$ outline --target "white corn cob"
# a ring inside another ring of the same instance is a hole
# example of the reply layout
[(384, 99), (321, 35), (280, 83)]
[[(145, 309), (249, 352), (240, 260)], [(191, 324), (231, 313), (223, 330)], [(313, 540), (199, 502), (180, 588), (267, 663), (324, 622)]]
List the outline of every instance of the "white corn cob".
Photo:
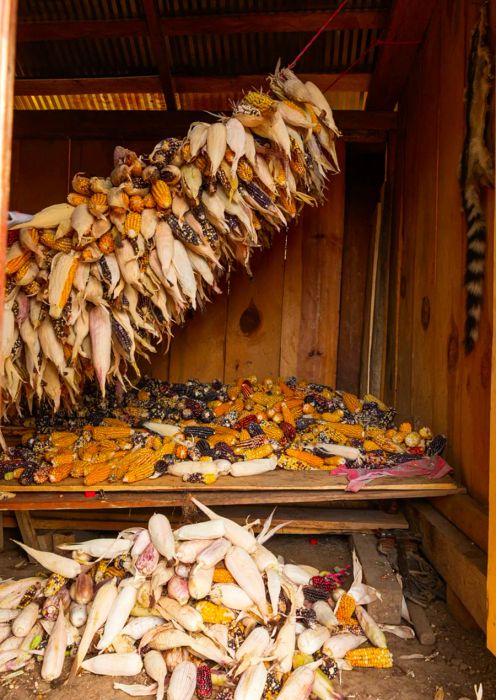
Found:
[(210, 597), (213, 602), (235, 610), (247, 611), (253, 607), (253, 601), (244, 590), (235, 584), (227, 583), (221, 583), (213, 586), (210, 593)]
[(11, 636), (11, 625), (8, 623), (0, 623), (0, 644), (2, 643)]
[(39, 615), (40, 609), (37, 603), (31, 602), (24, 608), (12, 624), (12, 633), (16, 636), (22, 638), (26, 636), (35, 623)]
[(86, 605), (75, 602), (72, 602), (70, 608), (69, 617), (71, 624), (77, 628), (82, 627), (86, 623), (88, 614)]
[(137, 587), (132, 583), (128, 583), (122, 587), (114, 601), (108, 615), (105, 625), (103, 634), (96, 647), (99, 650), (103, 650), (112, 644), (115, 637), (120, 634), (126, 623), (131, 611), (136, 603), (137, 593)]
[(106, 558), (111, 559), (128, 553), (133, 543), (129, 540), (110, 538), (100, 538), (78, 543), (65, 543), (58, 545), (58, 549), (66, 551), (75, 551), (82, 552), (96, 558)]
[(380, 629), (378, 625), (368, 612), (361, 606), (357, 605), (355, 613), (359, 623), (368, 638), (376, 647), (383, 648), (387, 648), (387, 641), (385, 635)]
[(172, 567), (168, 567), (166, 562), (162, 560), (158, 565), (152, 575), (150, 583), (151, 592), (152, 596), (156, 599), (160, 598), (162, 593), (162, 587), (167, 584), (174, 575), (174, 570)]
[(195, 599), (198, 600), (205, 598), (209, 595), (213, 582), (214, 566), (208, 567), (204, 567), (200, 562), (192, 567), (188, 580), (188, 587), (190, 596)]
[(325, 642), (322, 649), (324, 654), (336, 660), (344, 658), (345, 654), (349, 651), (359, 647), (366, 641), (366, 637), (363, 635), (355, 635), (351, 633), (339, 633), (328, 638)]
[(186, 630), (192, 632), (196, 632), (204, 629), (203, 620), (200, 613), (194, 607), (187, 605), (182, 605), (172, 599), (167, 597), (163, 597), (158, 602), (156, 606), (165, 619), (175, 621)]
[(158, 552), (168, 561), (173, 559), (175, 552), (175, 541), (171, 526), (167, 517), (162, 514), (156, 513), (150, 517), (148, 524), (148, 530), (150, 534), (151, 540)]
[(270, 568), (280, 568), (280, 566), (277, 557), (269, 550), (264, 546), (258, 543), (256, 548), (252, 555), (257, 566), (260, 571), (263, 572)]
[(208, 517), (213, 521), (221, 520), (224, 524), (225, 528), (225, 533), (222, 534), (234, 545), (239, 546), (246, 550), (251, 554), (257, 549), (257, 542), (254, 536), (250, 531), (229, 519), (219, 516), (213, 511), (196, 499), (192, 497), (192, 502)]
[(313, 663), (302, 666), (292, 672), (284, 684), (277, 698), (281, 700), (307, 700), (312, 692), (315, 676), (315, 670), (322, 662), (318, 661)]
[(323, 443), (318, 443), (314, 446), (321, 451), (327, 452), (331, 456), (339, 456), (351, 460), (355, 460), (360, 457), (360, 453), (358, 449), (353, 447), (342, 445)]
[(226, 128), (224, 124), (218, 122), (209, 126), (207, 134), (206, 147), (211, 166), (211, 175), (215, 176), (224, 156), (226, 150), (227, 140)]
[(172, 475), (181, 477), (188, 476), (195, 473), (206, 474), (210, 474), (219, 475), (219, 469), (214, 461), (184, 461), (182, 462), (177, 462), (168, 466), (168, 473)]
[(264, 619), (268, 619), (269, 613), (264, 584), (262, 577), (254, 561), (248, 552), (240, 546), (235, 546), (226, 554), (225, 561), (226, 567), (238, 584), (254, 602), (260, 611)]
[(284, 623), (278, 632), (271, 654), (276, 660), (277, 669), (284, 673), (289, 673), (292, 667), (292, 663), (296, 642), (296, 607), (298, 603), (295, 595), (294, 586), (284, 586), (291, 600), (291, 607), (290, 612)]
[(60, 601), (59, 606), (59, 613), (56, 621), (49, 638), (47, 646), (44, 653), (41, 675), (44, 680), (49, 681), (55, 680), (61, 675), (65, 658), (65, 654), (67, 643), (67, 633), (62, 604)]
[(199, 554), (205, 549), (211, 545), (214, 540), (205, 540), (193, 540), (181, 542), (177, 548), (175, 556), (176, 560), (184, 564), (190, 564), (196, 561)]
[(150, 431), (166, 437), (172, 437), (180, 432), (180, 428), (176, 425), (154, 422), (143, 422), (143, 427)]
[(276, 615), (278, 611), (280, 594), (281, 590), (281, 577), (278, 571), (274, 568), (270, 568), (266, 570), (267, 580), (267, 586), (269, 594), (269, 598), (273, 613), (273, 615)]
[(234, 695), (234, 700), (261, 700), (267, 679), (267, 670), (263, 662), (259, 663), (247, 669), (241, 676), (236, 687)]
[(225, 528), (223, 520), (214, 520), (183, 526), (174, 532), (175, 538), (181, 540), (212, 539), (223, 537), (225, 533)]
[(12, 635), (4, 639), (0, 644), (0, 651), (6, 651), (19, 648), (23, 640)]
[(247, 667), (257, 663), (264, 655), (269, 646), (271, 641), (269, 633), (266, 628), (258, 626), (254, 628), (236, 651), (235, 656), (236, 660), (241, 664), (237, 671), (236, 675), (244, 671)]
[(73, 679), (76, 675), (83, 659), (84, 659), (96, 632), (106, 621), (113, 604), (117, 595), (117, 588), (114, 578), (98, 590), (91, 607), (86, 625), (71, 670), (70, 679)]
[(40, 551), (30, 547), (18, 541), (12, 540), (21, 547), (33, 558), (45, 568), (66, 578), (76, 578), (81, 572), (81, 565), (72, 559), (49, 552)]
[(195, 692), (196, 684), (196, 667), (191, 661), (184, 661), (177, 665), (172, 673), (167, 692), (167, 700), (191, 700)]
[(122, 630), (121, 634), (128, 636), (135, 640), (140, 640), (144, 634), (163, 624), (164, 621), (162, 617), (151, 615), (151, 616), (131, 618), (127, 624)]
[(296, 565), (290, 564), (286, 564), (283, 568), (283, 572), (286, 577), (293, 583), (297, 585), (307, 585), (310, 581), (312, 575), (307, 572), (303, 567)]
[(151, 539), (149, 531), (145, 527), (136, 534), (131, 550), (131, 556), (135, 561), (151, 543)]
[(132, 676), (137, 675), (141, 672), (143, 665), (142, 660), (140, 655), (136, 653), (116, 654), (112, 653), (110, 654), (102, 654), (83, 661), (81, 665), (83, 669), (98, 675), (119, 676)]
[(16, 618), (20, 613), (20, 611), (18, 610), (1, 610), (0, 608), (0, 623), (4, 623), (9, 622)]
[(327, 602), (322, 600), (319, 600), (314, 603), (313, 608), (316, 614), (316, 618), (318, 622), (326, 627), (331, 630), (339, 625), (339, 623), (335, 615), (333, 610)]
[(143, 659), (145, 671), (153, 680), (157, 682), (157, 692), (156, 696), (157, 700), (162, 700), (164, 696), (165, 679), (167, 675), (167, 667), (162, 655), (158, 650), (151, 650), (145, 654)]
[(167, 587), (167, 592), (169, 597), (176, 601), (181, 605), (185, 605), (188, 601), (190, 596), (189, 594), (188, 583), (187, 579), (177, 575), (174, 575), (169, 581)]
[(225, 538), (219, 538), (205, 549), (201, 551), (197, 558), (197, 563), (208, 568), (213, 567), (223, 559), (231, 547), (231, 543)]
[(271, 458), (256, 459), (236, 462), (231, 465), (230, 474), (235, 477), (250, 476), (264, 473), (275, 469), (277, 464), (277, 457), (269, 457)]
[(324, 643), (330, 636), (330, 632), (326, 626), (318, 625), (313, 628), (307, 629), (298, 636), (297, 643), (298, 649), (303, 653), (312, 655), (321, 648)]

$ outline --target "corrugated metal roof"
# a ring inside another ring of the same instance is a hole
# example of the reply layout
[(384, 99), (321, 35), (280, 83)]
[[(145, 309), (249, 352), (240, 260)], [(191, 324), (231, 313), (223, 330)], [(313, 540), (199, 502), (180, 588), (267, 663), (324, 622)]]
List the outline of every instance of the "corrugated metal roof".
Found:
[[(18, 78), (42, 79), (157, 75), (158, 69), (149, 39), (146, 35), (50, 41), (43, 41), (40, 27), (40, 40), (18, 43), (16, 59), (16, 74)], [(271, 33), (199, 34), (166, 37), (172, 76), (227, 76), (267, 74), (273, 71), (279, 57), (284, 65), (290, 63), (312, 37), (309, 32), (289, 33), (275, 31)], [(143, 17), (142, 3), (137, 0), (19, 0), (19, 17), (23, 22), (64, 21), (138, 19)], [(323, 33), (298, 63), (297, 71), (308, 73), (339, 73), (356, 61), (378, 36), (379, 29), (330, 30)], [(284, 0), (158, 0), (161, 16), (192, 16), (308, 10), (332, 11), (339, 0), (295, 0), (290, 5)], [(16, 96), (15, 103), (16, 109), (165, 109), (162, 94), (136, 94), (117, 94), (53, 96)], [(240, 94), (221, 95), (197, 93), (180, 94), (180, 104), (183, 109), (225, 109), (229, 98), (236, 99)], [(332, 92), (331, 100), (342, 108), (361, 108), (365, 93)], [(346, 9), (388, 9), (392, 0), (351, 0)], [(359, 73), (372, 72), (376, 51), (372, 50), (353, 70)]]

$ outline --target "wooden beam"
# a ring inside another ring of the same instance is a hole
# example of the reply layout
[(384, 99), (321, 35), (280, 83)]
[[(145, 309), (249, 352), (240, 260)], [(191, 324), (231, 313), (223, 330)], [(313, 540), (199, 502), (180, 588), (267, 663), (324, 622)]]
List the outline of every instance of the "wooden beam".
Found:
[[(123, 93), (153, 93), (162, 92), (161, 76), (153, 75), (145, 76), (130, 76), (47, 79), (33, 78), (17, 79), (15, 85), (15, 95), (57, 95)], [(225, 93), (240, 94), (245, 90), (266, 86), (267, 75), (252, 75), (228, 76), (176, 76), (174, 80), (176, 92), (181, 93)], [(366, 92), (370, 81), (370, 73), (350, 73), (337, 83), (336, 89), (341, 91)], [(324, 73), (298, 74), (301, 80), (311, 80), (324, 90), (332, 81), (334, 74)]]
[(417, 526), (422, 537), (422, 547), (423, 551), (445, 581), (453, 590), (476, 621), (481, 629), (485, 630), (487, 622), (486, 586), (487, 557), (480, 549), (430, 505), (423, 503), (413, 502), (408, 506), (407, 511)]
[[(13, 105), (15, 59), (15, 45), (17, 10), (17, 0), (4, 0), (0, 4), (0, 103), (2, 107), (0, 111), (0, 251), (0, 269), (5, 270), (5, 263), (7, 236), (7, 224), (10, 189), (10, 179), (12, 140)], [(3, 273), (0, 277), (0, 334), (2, 330), (5, 284), (5, 277)]]
[[(299, 12), (295, 11), (270, 13), (252, 13), (221, 15), (204, 15), (169, 17), (160, 20), (162, 33), (167, 36), (180, 36), (196, 34), (269, 33), (316, 32), (329, 16), (328, 11)], [(139, 19), (113, 19), (105, 20), (52, 21), (35, 22), (21, 21), (18, 27), (17, 36), (18, 42), (51, 41), (61, 41), (85, 38), (107, 38), (125, 36), (141, 36), (147, 32), (146, 21)], [(387, 9), (342, 11), (326, 29), (326, 31), (364, 29), (382, 29), (385, 25), (387, 17)]]
[[(486, 632), (487, 636), (487, 645), (491, 652), (496, 655), (496, 431), (493, 427), (490, 431), (489, 456), (489, 500), (490, 506), (489, 511), (488, 556), (488, 585), (487, 589), (488, 603), (488, 611)], [(490, 410), (489, 425), (494, 426), (496, 419), (496, 291), (496, 284), (492, 283), (492, 310), (493, 318), (492, 322), (491, 371), (490, 402)], [(496, 269), (496, 246), (493, 246), (493, 269)], [(494, 222), (496, 228), (496, 207), (494, 213)]]
[(419, 3), (408, 0), (396, 0), (393, 5), (388, 28), (385, 37), (385, 41), (404, 42), (415, 42), (411, 44), (384, 46), (379, 48), (378, 55), (375, 68), (369, 89), (366, 106), (366, 110), (392, 110), (396, 105), (409, 73), (413, 66), (415, 57), (427, 27), (434, 8), (438, 0), (425, 0)]
[(150, 39), (152, 51), (159, 71), (160, 81), (168, 111), (174, 111), (177, 109), (174, 87), (174, 82), (170, 70), (168, 46), (161, 30), (160, 15), (156, 0), (143, 0), (142, 4), (144, 9), (148, 33)]
[(484, 551), (488, 552), (488, 532), (489, 524), (488, 509), (482, 506), (470, 496), (466, 494), (456, 496), (437, 499), (431, 503), (440, 512), (453, 524)]

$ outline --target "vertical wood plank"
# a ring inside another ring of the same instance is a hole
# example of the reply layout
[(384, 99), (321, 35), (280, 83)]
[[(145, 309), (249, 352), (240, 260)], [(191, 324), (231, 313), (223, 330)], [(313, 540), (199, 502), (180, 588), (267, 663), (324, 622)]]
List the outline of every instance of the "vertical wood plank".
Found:
[(12, 174), (11, 191), (11, 208), (28, 213), (35, 213), (43, 208), (66, 200), (68, 189), (69, 143), (68, 139), (46, 140), (40, 138), (21, 140), (16, 150), (17, 160)]
[(238, 377), (256, 374), (259, 378), (267, 375), (278, 376), (280, 360), (283, 292), (284, 255), (284, 232), (275, 236), (272, 249), (255, 254), (252, 265), (253, 277), (249, 278), (245, 272), (235, 271), (232, 276), (228, 306), (225, 345), (225, 380), (230, 381)]
[(344, 145), (341, 141), (338, 145), (338, 155), (342, 172), (330, 179), (327, 201), (322, 207), (304, 209), (296, 226), (297, 236), (291, 237), (296, 230), (290, 232), (284, 279), (284, 312), (281, 339), (281, 374), (294, 374), (307, 379), (334, 385), (336, 380), (343, 237), (344, 225), (345, 157)]

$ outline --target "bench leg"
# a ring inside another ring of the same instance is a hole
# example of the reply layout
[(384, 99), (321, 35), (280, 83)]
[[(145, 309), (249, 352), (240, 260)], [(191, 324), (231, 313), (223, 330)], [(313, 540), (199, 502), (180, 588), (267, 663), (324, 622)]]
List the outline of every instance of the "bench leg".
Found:
[[(29, 511), (16, 511), (16, 517), (17, 523), (20, 531), (23, 543), (36, 549), (40, 548), (39, 541), (32, 523), (31, 517)], [(29, 557), (30, 561), (35, 561), (30, 557)]]

